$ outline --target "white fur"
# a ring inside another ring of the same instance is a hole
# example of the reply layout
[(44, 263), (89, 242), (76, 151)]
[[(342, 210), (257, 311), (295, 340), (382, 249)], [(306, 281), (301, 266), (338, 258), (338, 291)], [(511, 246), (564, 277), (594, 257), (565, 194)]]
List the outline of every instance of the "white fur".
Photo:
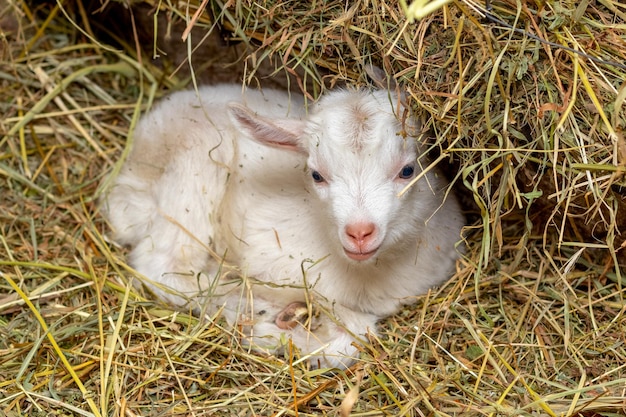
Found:
[[(226, 85), (201, 88), (198, 97), (195, 91), (173, 93), (142, 118), (135, 132), (133, 148), (102, 207), (115, 232), (116, 241), (131, 247), (130, 264), (153, 282), (151, 286), (157, 295), (180, 306), (191, 300), (194, 306), (212, 311), (223, 306), (227, 321), (239, 324), (246, 342), (258, 349), (277, 351), (289, 336), (303, 353), (318, 352), (311, 360), (315, 366), (348, 366), (357, 354), (355, 339), (375, 330), (376, 320), (391, 314), (452, 274), (458, 253), (455, 248), (464, 220), (457, 202), (452, 195), (442, 199), (446, 183), (434, 170), (428, 173), (401, 197), (397, 195), (420, 170), (417, 159), (421, 151), (414, 137), (403, 137), (402, 131), (416, 129), (411, 117), (402, 125), (394, 111), (403, 109), (388, 91), (338, 91), (327, 94), (306, 114), (302, 97), (271, 90), (242, 92), (240, 87)], [(323, 313), (311, 319), (310, 328), (280, 329), (275, 322), (277, 314), (293, 301), (305, 301)], [(410, 179), (398, 176), (407, 164), (416, 167)], [(311, 178), (314, 170), (325, 179), (318, 183)]]

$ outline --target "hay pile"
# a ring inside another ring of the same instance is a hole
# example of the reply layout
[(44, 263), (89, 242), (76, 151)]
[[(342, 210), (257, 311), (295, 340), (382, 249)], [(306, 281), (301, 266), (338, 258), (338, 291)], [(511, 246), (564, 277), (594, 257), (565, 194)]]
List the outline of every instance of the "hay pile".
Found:
[[(618, 0), (537, 2), (498, 0), (485, 5), (466, 0), (452, 2), (414, 23), (396, 3), (376, 0), (295, 2), (210, 1), (207, 10), (193, 17), (199, 2), (174, 8), (169, 2), (139, 1), (131, 12), (119, 3), (1, 1), (0, 11), (0, 415), (28, 416), (377, 415), (618, 415), (626, 412), (625, 196), (626, 7)], [(349, 370), (331, 375), (309, 370), (293, 351), (283, 360), (246, 353), (218, 321), (200, 320), (149, 300), (129, 283), (134, 279), (124, 260), (124, 251), (105, 241), (106, 226), (97, 213), (96, 197), (100, 184), (124, 151), (127, 135), (143, 108), (166, 92), (195, 82), (245, 79), (249, 83), (274, 83), (305, 91), (312, 97), (337, 84), (366, 84), (363, 67), (371, 62), (396, 77), (433, 134), (432, 146), (440, 163), (451, 162), (450, 174), (475, 210), (468, 236), (469, 253), (454, 278), (382, 324), (381, 335), (362, 346), (362, 361)], [(183, 19), (195, 21), (189, 46), (181, 56), (177, 37), (187, 26)], [(159, 36), (155, 46), (148, 40), (156, 10)]]

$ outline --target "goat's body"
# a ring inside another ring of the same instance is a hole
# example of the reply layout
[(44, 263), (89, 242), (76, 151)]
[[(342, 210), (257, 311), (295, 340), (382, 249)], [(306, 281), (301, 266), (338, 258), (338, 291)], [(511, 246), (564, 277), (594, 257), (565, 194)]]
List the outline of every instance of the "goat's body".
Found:
[[(142, 119), (136, 130), (134, 147), (107, 199), (105, 212), (116, 233), (116, 241), (131, 247), (130, 264), (146, 277), (185, 296), (202, 300), (197, 304), (218, 307), (224, 303), (227, 320), (235, 323), (242, 313), (253, 325), (246, 331), (255, 345), (272, 349), (286, 332), (302, 350), (311, 351), (325, 345), (325, 365), (338, 365), (346, 362), (332, 354), (354, 355), (351, 332), (357, 336), (375, 329), (375, 320), (393, 313), (403, 304), (444, 280), (451, 274), (457, 254), (454, 248), (463, 220), (455, 198), (442, 198), (445, 182), (434, 173), (427, 174), (408, 192), (417, 203), (407, 207), (401, 218), (391, 219), (390, 227), (410, 229), (410, 233), (379, 252), (373, 262), (356, 262), (344, 256), (342, 246), (325, 225), (334, 220), (306, 181), (307, 155), (259, 144), (233, 123), (226, 104), (237, 100), (267, 119), (305, 118), (302, 98), (275, 91), (248, 91), (242, 96), (240, 86), (220, 86), (199, 89), (200, 103), (195, 92), (175, 93)], [(301, 326), (288, 331), (276, 327), (275, 315), (291, 302), (309, 300), (311, 296), (337, 319), (323, 319), (311, 334)], [(262, 283), (253, 285), (249, 294), (243, 286), (220, 287), (225, 279), (214, 279), (222, 273), (220, 255), (227, 264), (238, 266), (240, 273)], [(153, 285), (158, 295), (178, 305), (185, 304), (185, 298)]]

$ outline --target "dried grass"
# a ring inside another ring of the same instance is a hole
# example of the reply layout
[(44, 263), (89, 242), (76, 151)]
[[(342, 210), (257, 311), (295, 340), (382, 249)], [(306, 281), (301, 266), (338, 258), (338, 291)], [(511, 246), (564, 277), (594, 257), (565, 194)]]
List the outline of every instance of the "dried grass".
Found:
[[(260, 63), (270, 60), (313, 97), (336, 83), (364, 84), (363, 64), (375, 63), (397, 77), (434, 134), (433, 147), (458, 165), (457, 183), (477, 205), (476, 220), (468, 231), (469, 252), (453, 280), (382, 323), (381, 336), (362, 345), (362, 360), (349, 370), (332, 374), (308, 370), (295, 351), (282, 359), (247, 353), (217, 319), (199, 319), (151, 301), (131, 285), (134, 275), (124, 260), (124, 251), (105, 241), (106, 226), (98, 215), (95, 202), (98, 186), (126, 148), (126, 136), (143, 108), (167, 90), (186, 84), (184, 72), (171, 79), (145, 56), (138, 56), (131, 36), (123, 48), (106, 46), (102, 33), (94, 33), (99, 14), (91, 15), (86, 2), (47, 3), (0, 0), (0, 225), (0, 416), (62, 416), (341, 415), (487, 415), (614, 416), (626, 412), (626, 306), (624, 299), (623, 247), (626, 212), (624, 199), (626, 63), (626, 7), (618, 1), (491, 2), (492, 15), (470, 0), (456, 1), (412, 24), (393, 2), (367, 1), (270, 2), (264, 5), (234, 0), (225, 10), (217, 0), (209, 2), (216, 22), (256, 51), (246, 63), (246, 81), (264, 83)], [(162, 15), (192, 16), (196, 7), (173, 9), (168, 2), (153, 2)], [(195, 22), (200, 31), (213, 27), (205, 12)]]

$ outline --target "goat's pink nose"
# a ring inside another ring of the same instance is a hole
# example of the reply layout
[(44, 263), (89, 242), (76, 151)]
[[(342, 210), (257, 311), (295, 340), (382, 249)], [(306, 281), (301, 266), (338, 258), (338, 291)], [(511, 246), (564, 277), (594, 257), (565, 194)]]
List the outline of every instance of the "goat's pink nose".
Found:
[(345, 232), (351, 239), (360, 249), (368, 244), (375, 236), (376, 228), (375, 224), (371, 223), (357, 223), (353, 224), (346, 225)]

